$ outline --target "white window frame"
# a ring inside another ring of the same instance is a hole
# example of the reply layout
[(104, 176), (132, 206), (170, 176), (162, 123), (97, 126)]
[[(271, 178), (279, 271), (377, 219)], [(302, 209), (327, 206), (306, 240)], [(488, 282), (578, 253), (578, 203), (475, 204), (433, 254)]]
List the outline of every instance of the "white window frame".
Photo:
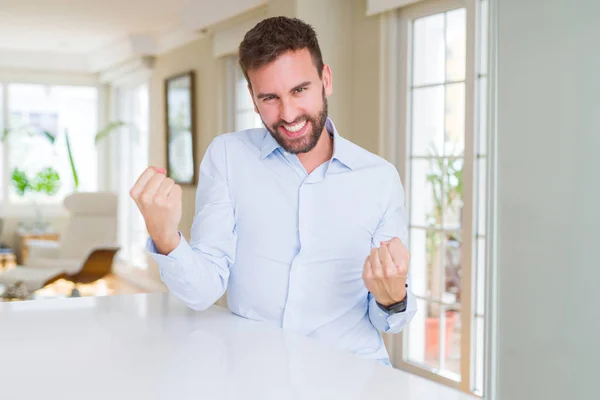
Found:
[[(226, 125), (227, 130), (231, 132), (246, 129), (249, 127), (243, 127), (237, 126), (238, 115), (240, 112), (239, 108), (238, 110), (237, 85), (238, 80), (242, 78), (243, 74), (240, 68), (237, 55), (229, 55), (226, 59), (225, 69), (226, 85)], [(261, 123), (254, 127), (262, 128), (264, 125)], [(244, 110), (241, 110), (244, 113), (248, 113), (248, 109)], [(257, 119), (259, 115), (255, 113)]]
[[(479, 0), (428, 0), (399, 9), (386, 12), (380, 15), (380, 104), (385, 105), (380, 108), (379, 153), (398, 168), (406, 187), (410, 189), (409, 154), (409, 140), (410, 80), (411, 38), (402, 35), (410, 34), (408, 21), (458, 8), (466, 8), (467, 14), (466, 39), (465, 112), (464, 187), (464, 211), (462, 227), (465, 238), (473, 238), (474, 211), (474, 145), (476, 98), (476, 65), (479, 47), (477, 31)], [(494, 332), (496, 311), (495, 292), (495, 203), (494, 199), (495, 189), (495, 103), (494, 54), (496, 36), (494, 23), (496, 0), (489, 0), (488, 20), (487, 147), (487, 160), (486, 232), (487, 246), (486, 256), (484, 374), (483, 390), (485, 398), (494, 398), (496, 372), (494, 367), (495, 351), (497, 341)], [(404, 334), (383, 336), (389, 350), (392, 363), (395, 367), (471, 394), (473, 375), (471, 369), (473, 288), (472, 283), (473, 240), (465, 240), (462, 247), (461, 268), (471, 273), (464, 273), (461, 280), (461, 382), (456, 381), (403, 360), (406, 342)]]
[[(9, 118), (9, 93), (7, 89), (10, 84), (31, 84), (61, 86), (78, 86), (95, 87), (98, 91), (97, 119), (99, 128), (103, 121), (103, 109), (101, 100), (103, 96), (103, 89), (96, 77), (88, 74), (70, 74), (35, 72), (26, 72), (0, 71), (0, 86), (2, 86), (2, 107), (0, 111), (2, 123), (0, 127), (4, 129)], [(0, 143), (1, 158), (0, 156), (2, 180), (2, 193), (0, 197), (0, 217), (19, 218), (31, 218), (33, 213), (31, 205), (11, 204), (9, 194), (11, 177), (7, 163), (9, 159), (10, 145), (6, 143)], [(67, 217), (69, 214), (62, 204), (46, 204), (42, 203), (38, 206), (45, 217)], [(97, 163), (99, 171), (102, 165)]]
[[(122, 232), (121, 225), (125, 216), (132, 216), (124, 209), (131, 209), (131, 199), (129, 195), (130, 185), (120, 179), (122, 170), (121, 165), (123, 152), (131, 152), (131, 138), (127, 135), (117, 135), (110, 136), (104, 145), (102, 157), (104, 162), (99, 164), (108, 176), (104, 177), (104, 189), (116, 193), (119, 198), (119, 217), (118, 238), (119, 242), (130, 242), (131, 231)], [(148, 128), (151, 124), (151, 70), (143, 69), (111, 81), (109, 92), (110, 99), (109, 120), (113, 121), (120, 120), (119, 107), (131, 107), (132, 98), (132, 91), (142, 85), (146, 86), (148, 93)], [(150, 274), (150, 261), (146, 262), (142, 265), (132, 265), (130, 259), (125, 259), (119, 252), (115, 263), (117, 272), (123, 275), (127, 275), (134, 271), (144, 271), (143, 273)], [(120, 99), (124, 97), (128, 104), (119, 104)], [(149, 146), (148, 146), (146, 155), (149, 160)], [(119, 95), (124, 92), (124, 96)]]

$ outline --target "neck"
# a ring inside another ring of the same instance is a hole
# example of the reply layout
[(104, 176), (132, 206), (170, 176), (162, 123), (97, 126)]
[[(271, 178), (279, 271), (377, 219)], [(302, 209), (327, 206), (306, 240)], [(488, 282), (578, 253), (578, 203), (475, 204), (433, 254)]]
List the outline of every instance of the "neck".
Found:
[(333, 140), (330, 136), (325, 125), (322, 131), (319, 140), (313, 149), (306, 153), (298, 154), (298, 158), (306, 170), (308, 174), (312, 173), (317, 167), (329, 160), (330, 160), (333, 154)]

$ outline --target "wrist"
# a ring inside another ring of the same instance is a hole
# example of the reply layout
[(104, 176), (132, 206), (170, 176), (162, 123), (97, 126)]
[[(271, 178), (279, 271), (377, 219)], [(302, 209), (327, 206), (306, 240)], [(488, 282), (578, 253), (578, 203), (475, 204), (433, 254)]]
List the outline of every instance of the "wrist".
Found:
[(406, 283), (403, 289), (405, 289), (403, 291), (398, 293), (394, 297), (388, 296), (384, 298), (379, 299), (375, 297), (376, 302), (385, 307), (387, 307), (401, 302), (405, 300), (407, 296), (407, 292), (406, 287), (407, 287)]
[(401, 313), (407, 310), (408, 302), (407, 293), (405, 289), (405, 293), (403, 299), (398, 301), (393, 300), (385, 301), (385, 303), (381, 303), (375, 299), (378, 307), (387, 314), (390, 315)]
[(180, 236), (178, 231), (173, 234), (165, 235), (158, 235), (153, 238), (154, 244), (159, 253), (163, 255), (166, 255), (172, 252), (178, 246), (180, 241)]

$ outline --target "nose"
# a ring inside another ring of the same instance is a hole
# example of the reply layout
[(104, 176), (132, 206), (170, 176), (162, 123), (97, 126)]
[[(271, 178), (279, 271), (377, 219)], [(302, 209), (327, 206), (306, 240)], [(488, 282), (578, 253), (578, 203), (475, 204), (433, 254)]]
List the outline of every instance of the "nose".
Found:
[(299, 117), (299, 113), (297, 108), (292, 99), (282, 99), (280, 103), (280, 115), (281, 119), (287, 123), (292, 123)]

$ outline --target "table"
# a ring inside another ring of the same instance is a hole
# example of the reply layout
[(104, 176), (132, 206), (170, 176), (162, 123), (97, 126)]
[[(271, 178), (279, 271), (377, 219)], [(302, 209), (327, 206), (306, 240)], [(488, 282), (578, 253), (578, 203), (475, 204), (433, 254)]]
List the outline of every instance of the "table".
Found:
[(214, 306), (204, 311), (195, 311), (187, 307), (169, 293), (142, 294), (27, 301), (0, 304), (0, 397), (8, 399), (82, 399), (107, 400), (138, 399), (142, 400), (203, 399), (272, 399), (276, 400), (299, 399), (383, 399), (415, 400), (420, 399), (473, 400), (473, 397), (413, 375), (353, 356), (316, 341), (268, 324), (247, 320), (232, 314), (226, 309)]

